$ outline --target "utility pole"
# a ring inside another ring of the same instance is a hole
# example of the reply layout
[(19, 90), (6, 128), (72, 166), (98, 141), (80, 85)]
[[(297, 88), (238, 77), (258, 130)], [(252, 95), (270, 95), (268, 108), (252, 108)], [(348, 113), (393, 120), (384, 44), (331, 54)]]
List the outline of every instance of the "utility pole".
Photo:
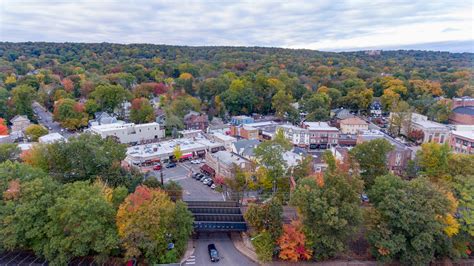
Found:
[(160, 175), (161, 183), (162, 187), (164, 185), (163, 170), (163, 165), (160, 159)]

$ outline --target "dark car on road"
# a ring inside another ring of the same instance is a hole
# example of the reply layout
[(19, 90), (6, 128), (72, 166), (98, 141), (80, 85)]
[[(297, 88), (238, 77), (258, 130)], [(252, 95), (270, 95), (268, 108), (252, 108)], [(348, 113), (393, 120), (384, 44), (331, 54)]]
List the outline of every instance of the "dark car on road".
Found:
[(167, 164), (166, 167), (167, 168), (173, 168), (177, 166), (176, 163), (171, 162)]
[(219, 260), (219, 255), (217, 250), (214, 244), (209, 244), (208, 246), (208, 250), (211, 262), (218, 262)]

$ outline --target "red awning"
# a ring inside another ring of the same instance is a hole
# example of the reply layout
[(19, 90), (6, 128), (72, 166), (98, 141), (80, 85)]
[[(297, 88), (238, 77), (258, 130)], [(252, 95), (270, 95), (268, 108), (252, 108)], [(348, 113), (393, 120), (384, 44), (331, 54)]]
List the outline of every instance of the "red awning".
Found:
[(205, 164), (201, 166), (201, 170), (210, 174), (214, 174), (213, 175), (215, 174), (215, 170), (206, 164)]
[(191, 153), (187, 154), (185, 154), (181, 156), (181, 159), (192, 158), (193, 154)]

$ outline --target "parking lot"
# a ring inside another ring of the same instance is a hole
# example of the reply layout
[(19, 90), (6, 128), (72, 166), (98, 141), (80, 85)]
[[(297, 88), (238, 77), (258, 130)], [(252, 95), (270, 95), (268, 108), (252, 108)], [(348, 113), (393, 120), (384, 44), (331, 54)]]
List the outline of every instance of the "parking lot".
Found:
[[(192, 173), (200, 172), (200, 168), (202, 164), (193, 164), (189, 161), (185, 161), (187, 162), (177, 163), (177, 167), (171, 168), (162, 168), (163, 178), (165, 183), (171, 180), (178, 182), (183, 188), (183, 200), (194, 201), (204, 200), (205, 201), (223, 201), (224, 199), (223, 194), (211, 189), (210, 187), (195, 179), (191, 178)], [(160, 170), (151, 170), (150, 175), (160, 180)]]

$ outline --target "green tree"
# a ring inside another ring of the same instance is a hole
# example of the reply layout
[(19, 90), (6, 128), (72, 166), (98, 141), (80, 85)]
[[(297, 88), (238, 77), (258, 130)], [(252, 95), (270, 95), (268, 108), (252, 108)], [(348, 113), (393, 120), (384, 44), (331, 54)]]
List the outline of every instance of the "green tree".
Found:
[(88, 116), (85, 112), (84, 106), (80, 103), (79, 103), (72, 99), (60, 99), (55, 103), (53, 116), (55, 120), (59, 122), (63, 127), (74, 130), (83, 127), (87, 126), (88, 120)]
[(173, 150), (173, 155), (175, 159), (175, 160), (179, 160), (183, 155), (183, 153), (181, 149), (181, 147), (179, 144), (175, 146)]
[(397, 260), (406, 265), (427, 265), (434, 257), (438, 239), (442, 238), (444, 225), (439, 218), (449, 212), (449, 202), (444, 194), (435, 189), (431, 183), (425, 179), (419, 178), (407, 182), (393, 175), (377, 177), (368, 194), (374, 208), (369, 210), (367, 215), (368, 227), (368, 240), (371, 245), (372, 253), (379, 261), (386, 262)]
[(277, 116), (281, 118), (284, 118), (285, 116), (292, 107), (291, 104), (293, 102), (293, 98), (291, 94), (287, 94), (283, 89), (281, 89), (273, 96), (272, 101), (272, 107), (275, 111)]
[(244, 215), (245, 219), (249, 224), (251, 226), (255, 228), (257, 232), (261, 232), (268, 231), (274, 243), (281, 234), (283, 218), (283, 208), (280, 200), (274, 198), (269, 201), (263, 204), (250, 204), (247, 210)]
[(474, 209), (474, 175), (467, 175), (463, 176), (459, 175), (454, 178), (453, 183), (454, 192), (456, 197), (459, 201), (458, 211), (460, 218), (461, 230), (471, 237), (471, 242), (474, 242), (472, 239), (474, 236), (474, 212), (471, 211)]
[(330, 112), (330, 100), (329, 96), (325, 93), (314, 93), (310, 97), (302, 99), (302, 110), (308, 113), (307, 120), (314, 120), (318, 121), (323, 120), (328, 120)]
[(118, 239), (117, 230), (115, 226), (115, 210), (112, 204), (106, 200), (100, 188), (87, 182), (74, 182), (76, 183), (66, 184), (60, 192), (55, 204), (48, 209), (48, 213), (49, 221), (46, 226), (48, 239), (48, 243), (44, 247), (44, 255), (48, 261), (54, 264), (63, 264), (68, 262), (72, 258), (91, 254), (95, 254), (102, 259), (108, 256), (112, 250), (118, 248)]
[(32, 103), (35, 96), (35, 90), (31, 87), (27, 85), (16, 86), (11, 92), (12, 98), (12, 111), (13, 115), (27, 115), (31, 119), (33, 118), (33, 114)]
[(448, 176), (449, 165), (450, 149), (447, 144), (441, 145), (437, 143), (431, 142), (422, 144), (421, 149), (417, 153), (417, 160), (423, 174), (431, 178), (435, 178), (436, 179), (446, 177)]
[(38, 141), (38, 138), (47, 134), (48, 134), (48, 131), (44, 126), (36, 124), (34, 124), (29, 126), (28, 126), (25, 131), (25, 135), (31, 139), (33, 141)]
[(4, 144), (0, 144), (0, 163), (2, 163), (8, 160), (14, 160), (18, 158), (21, 152), (20, 148), (16, 145), (18, 144), (10, 143), (2, 143)]
[[(163, 191), (159, 189), (153, 189), (143, 186), (138, 186), (134, 193), (128, 196), (119, 208), (116, 220), (118, 230), (125, 252), (125, 258), (137, 258), (144, 257), (148, 263), (171, 263), (176, 261), (184, 250), (188, 239), (192, 231), (192, 215), (187, 209), (185, 204), (180, 201), (176, 203), (172, 202), (167, 194)], [(174, 243), (174, 249), (168, 250), (168, 243)]]
[(130, 114), (130, 118), (132, 122), (136, 123), (140, 123), (153, 122), (155, 119), (155, 115), (154, 110), (150, 103), (148, 99), (144, 98), (137, 98), (132, 100), (132, 105)]
[(272, 260), (275, 249), (275, 241), (271, 236), (270, 232), (266, 231), (264, 231), (252, 238), (252, 243), (255, 248), (258, 259), (262, 262), (269, 262)]
[[(15, 200), (9, 200), (5, 199), (0, 206), (0, 221), (1, 219), (0, 233), (2, 237), (0, 241), (0, 246), (9, 250), (30, 249), (34, 251), (37, 256), (44, 256), (43, 252), (45, 247), (50, 244), (48, 236), (48, 232), (47, 225), (50, 220), (48, 216), (48, 209), (55, 204), (56, 197), (61, 185), (49, 177), (45, 176), (29, 180), (24, 180), (19, 182), (19, 197)], [(18, 165), (18, 167), (28, 167), (26, 166)]]
[(110, 138), (102, 139), (100, 136), (91, 134), (82, 134), (78, 136), (69, 138), (67, 142), (57, 142), (50, 144), (36, 146), (31, 153), (31, 160), (27, 160), (29, 164), (39, 167), (48, 172), (53, 177), (65, 183), (81, 180), (93, 180), (98, 176), (107, 184), (114, 187), (122, 185), (127, 186), (131, 178), (124, 173), (121, 167), (121, 162), (125, 157), (126, 150), (125, 145), (119, 144), (114, 140)]
[(364, 181), (365, 188), (370, 188), (374, 181), (377, 176), (384, 175), (388, 173), (387, 164), (387, 154), (394, 148), (387, 140), (383, 139), (375, 139), (358, 145), (352, 149), (349, 153), (352, 158), (355, 159), (359, 166), (361, 175)]
[(327, 173), (323, 178), (323, 182), (319, 182), (313, 178), (306, 178), (300, 181), (291, 198), (291, 204), (297, 208), (301, 218), (307, 242), (307, 247), (311, 249), (315, 257), (319, 259), (326, 259), (332, 257), (346, 249), (346, 245), (349, 239), (356, 231), (362, 220), (361, 210), (359, 206), (360, 202), (359, 196), (362, 189), (362, 182), (356, 177), (350, 177), (340, 173), (333, 174)]
[(410, 105), (406, 102), (401, 100), (396, 102), (395, 101), (392, 105), (391, 110), (391, 116), (389, 122), (389, 131), (393, 134), (397, 136), (400, 135), (402, 127), (403, 128), (407, 128), (407, 132), (411, 132), (410, 126), (411, 124), (411, 119), (412, 111)]
[(8, 107), (8, 102), (10, 95), (9, 91), (2, 87), (0, 87), (0, 117), (7, 119), (8, 119), (10, 115), (10, 111)]
[(97, 103), (102, 111), (110, 112), (114, 112), (117, 107), (124, 102), (131, 98), (131, 93), (120, 85), (116, 85), (104, 84), (105, 85), (100, 85), (96, 87), (94, 91), (89, 96), (94, 99)]

